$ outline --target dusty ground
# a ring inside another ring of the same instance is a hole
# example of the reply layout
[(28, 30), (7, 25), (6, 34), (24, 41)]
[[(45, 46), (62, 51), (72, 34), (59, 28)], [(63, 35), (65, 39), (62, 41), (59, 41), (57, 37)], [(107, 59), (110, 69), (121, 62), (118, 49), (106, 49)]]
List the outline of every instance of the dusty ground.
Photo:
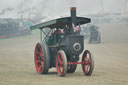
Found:
[(88, 77), (89, 76), (84, 76), (82, 72), (81, 65), (79, 65), (75, 73), (71, 74), (67, 74), (64, 78), (57, 76), (56, 70), (55, 68), (51, 69), (50, 68), (49, 74), (45, 75), (41, 75), (37, 74), (35, 69), (34, 62), (33, 53), (34, 55), (34, 48), (35, 44), (39, 41), (39, 35), (37, 31), (34, 31), (32, 35), (18, 37), (6, 39), (1, 39), (0, 42), (0, 85), (79, 85), (128, 85), (128, 24), (124, 23), (122, 24), (116, 23), (112, 23), (110, 24), (104, 24), (100, 25), (100, 29), (102, 37), (102, 43), (100, 44), (85, 44), (85, 49), (89, 49), (93, 54), (95, 63), (95, 68), (93, 73), (92, 76)]

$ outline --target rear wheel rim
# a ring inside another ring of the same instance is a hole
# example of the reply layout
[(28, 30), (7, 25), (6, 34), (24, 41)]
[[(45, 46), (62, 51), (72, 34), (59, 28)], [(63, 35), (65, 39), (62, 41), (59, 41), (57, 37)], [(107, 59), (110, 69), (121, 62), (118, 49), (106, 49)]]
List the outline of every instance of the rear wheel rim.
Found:
[(43, 69), (44, 59), (43, 61), (44, 56), (43, 55), (43, 51), (41, 46), (38, 42), (35, 49), (35, 52), (34, 57), (36, 70), (38, 73), (41, 73)]
[(88, 75), (91, 69), (91, 56), (90, 52), (86, 51), (83, 56), (82, 58), (82, 62), (83, 62), (87, 64), (82, 64), (82, 68), (85, 75)]

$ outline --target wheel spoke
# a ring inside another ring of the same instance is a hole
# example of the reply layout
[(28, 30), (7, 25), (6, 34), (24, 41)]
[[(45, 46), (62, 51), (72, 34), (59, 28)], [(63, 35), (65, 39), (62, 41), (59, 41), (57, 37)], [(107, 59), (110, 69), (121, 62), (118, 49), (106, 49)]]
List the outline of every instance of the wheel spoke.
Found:
[(45, 64), (43, 63), (45, 62), (41, 61), (41, 65)]
[(63, 64), (60, 58), (59, 59), (59, 63), (62, 64)]
[(40, 60), (36, 60), (36, 63), (42, 62)]
[(40, 53), (37, 49), (36, 54), (39, 54), (40, 56)]
[(42, 66), (40, 64), (39, 68), (40, 72), (42, 70)]
[[(43, 51), (40, 49), (42, 48), (37, 48), (36, 53), (38, 55), (43, 56), (41, 51)], [(38, 49), (39, 49), (41, 50), (39, 51)]]
[(64, 68), (62, 66), (61, 68), (60, 66), (60, 70), (62, 73)]
[(89, 65), (91, 64), (91, 59), (88, 59), (87, 62), (86, 60), (84, 64)]
[(88, 64), (91, 64), (91, 59), (89, 57), (88, 62)]
[(59, 67), (63, 67), (63, 63), (62, 65), (61, 63)]
[(85, 68), (85, 72), (88, 73), (88, 65), (86, 65)]
[(90, 62), (86, 61), (83, 63), (86, 65), (90, 64)]
[(41, 56), (41, 61), (44, 61), (43, 56)]
[(61, 54), (58, 54), (58, 60), (59, 64), (62, 64)]

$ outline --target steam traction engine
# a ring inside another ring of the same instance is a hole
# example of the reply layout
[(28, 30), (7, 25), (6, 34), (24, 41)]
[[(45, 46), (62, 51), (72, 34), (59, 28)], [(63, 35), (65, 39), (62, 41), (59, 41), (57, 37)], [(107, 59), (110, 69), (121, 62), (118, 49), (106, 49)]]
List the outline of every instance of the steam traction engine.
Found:
[[(89, 76), (92, 74), (94, 66), (94, 63), (93, 58), (90, 52), (91, 51), (85, 50), (83, 53), (84, 47), (84, 41), (83, 36), (80, 35), (80, 25), (88, 23), (91, 21), (89, 18), (79, 17), (76, 16), (76, 9), (77, 8), (73, 7), (71, 9), (71, 17), (65, 17), (56, 19), (46, 22), (35, 25), (30, 28), (31, 30), (36, 29), (40, 29), (41, 33), (41, 40), (40, 42), (36, 44), (34, 56), (36, 71), (41, 74), (47, 74), (49, 69), (53, 67), (56, 67), (58, 75), (61, 76), (65, 76), (66, 73), (71, 73), (75, 72), (76, 68), (77, 68), (77, 64), (81, 64), (82, 65), (82, 69), (85, 75)], [(82, 59), (79, 63), (79, 56), (83, 51)], [(42, 33), (46, 36), (42, 39), (43, 36)]]

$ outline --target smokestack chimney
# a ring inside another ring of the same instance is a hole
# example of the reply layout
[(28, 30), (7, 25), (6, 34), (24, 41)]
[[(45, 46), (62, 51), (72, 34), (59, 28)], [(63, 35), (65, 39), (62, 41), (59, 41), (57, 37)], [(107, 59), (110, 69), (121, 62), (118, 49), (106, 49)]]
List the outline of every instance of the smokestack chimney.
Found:
[(71, 7), (70, 9), (71, 17), (72, 25), (73, 23), (76, 27), (76, 7)]

